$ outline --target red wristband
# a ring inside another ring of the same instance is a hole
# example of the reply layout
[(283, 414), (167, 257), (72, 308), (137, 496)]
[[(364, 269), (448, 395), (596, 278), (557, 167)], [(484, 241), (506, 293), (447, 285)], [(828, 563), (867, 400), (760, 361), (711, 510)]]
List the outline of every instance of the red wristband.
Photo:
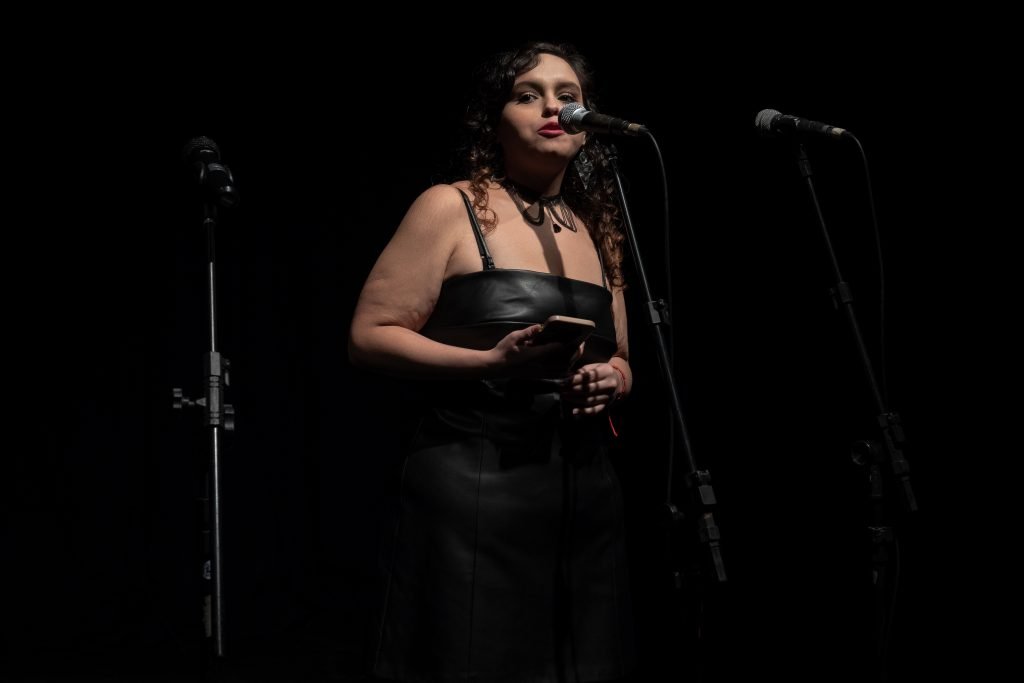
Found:
[(620, 368), (610, 363), (608, 364), (617, 372), (618, 372), (622, 380), (620, 388), (616, 395), (615, 400), (620, 400), (626, 393), (627, 381), (624, 372)]

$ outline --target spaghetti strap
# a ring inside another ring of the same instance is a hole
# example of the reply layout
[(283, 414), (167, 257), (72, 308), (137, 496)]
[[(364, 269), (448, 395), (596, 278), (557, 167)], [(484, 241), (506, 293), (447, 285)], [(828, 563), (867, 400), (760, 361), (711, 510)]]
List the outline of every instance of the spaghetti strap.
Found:
[(465, 192), (456, 187), (461, 194), (467, 210), (477, 243), (484, 270), (495, 270), (495, 265), (487, 247), (479, 224), (476, 216), (469, 199)]

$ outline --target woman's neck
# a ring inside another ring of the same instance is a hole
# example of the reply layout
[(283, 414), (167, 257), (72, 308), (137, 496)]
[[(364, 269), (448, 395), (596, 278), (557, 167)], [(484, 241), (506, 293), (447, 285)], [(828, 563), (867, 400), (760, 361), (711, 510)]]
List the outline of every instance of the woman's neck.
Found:
[(561, 192), (564, 170), (553, 176), (547, 176), (520, 172), (506, 171), (506, 178), (521, 190), (530, 195), (549, 197), (559, 195)]

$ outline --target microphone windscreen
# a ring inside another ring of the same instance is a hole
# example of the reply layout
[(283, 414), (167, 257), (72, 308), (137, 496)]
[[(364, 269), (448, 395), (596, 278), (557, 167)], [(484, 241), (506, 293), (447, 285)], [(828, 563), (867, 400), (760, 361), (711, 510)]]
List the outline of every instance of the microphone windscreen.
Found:
[(212, 152), (213, 158), (207, 161), (217, 161), (220, 157), (220, 153), (218, 145), (211, 139), (205, 136), (199, 136), (188, 141), (184, 147), (183, 152), (183, 158), (188, 161), (192, 160), (195, 155), (205, 152)]
[(562, 107), (559, 113), (559, 123), (563, 130), (569, 133), (578, 133), (583, 131), (577, 127), (588, 112), (580, 103), (568, 103)]
[(779, 111), (772, 109), (764, 109), (757, 114), (755, 120), (755, 125), (764, 132), (771, 132), (771, 125), (775, 118), (781, 115)]

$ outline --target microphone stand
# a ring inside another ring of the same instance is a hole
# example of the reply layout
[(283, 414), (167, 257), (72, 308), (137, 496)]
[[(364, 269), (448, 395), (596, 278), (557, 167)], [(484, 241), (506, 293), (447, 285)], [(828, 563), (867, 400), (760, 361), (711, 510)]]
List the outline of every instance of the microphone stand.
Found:
[(238, 204), (238, 198), (229, 169), (215, 158), (216, 163), (196, 162), (201, 187), (204, 191), (202, 224), (206, 235), (206, 291), (208, 350), (202, 355), (202, 372), (205, 395), (195, 400), (186, 397), (180, 387), (173, 388), (173, 409), (180, 410), (187, 408), (202, 408), (202, 426), (209, 428), (209, 456), (200, 503), (202, 508), (201, 536), (202, 555), (203, 665), (203, 680), (209, 679), (207, 668), (213, 672), (217, 661), (225, 656), (224, 635), (224, 607), (221, 514), (221, 431), (234, 431), (234, 409), (226, 400), (226, 388), (229, 384), (230, 361), (218, 351), (216, 292), (216, 259), (215, 238), (218, 216), (218, 204), (229, 209)]
[[(890, 577), (889, 564), (895, 561), (898, 570), (898, 545), (894, 527), (887, 523), (882, 470), (883, 462), (887, 460), (890, 470), (899, 482), (905, 508), (912, 513), (918, 509), (909, 476), (909, 465), (902, 451), (905, 439), (899, 415), (888, 408), (884, 395), (880, 388), (854, 311), (851, 287), (843, 278), (815, 189), (812, 170), (804, 145), (798, 144), (798, 162), (801, 175), (805, 180), (826, 245), (836, 282), (831, 292), (837, 310), (842, 306), (850, 330), (854, 338), (859, 358), (871, 390), (884, 448), (875, 441), (861, 441), (855, 447), (853, 453), (854, 462), (868, 468), (869, 504), (871, 519), (868, 530), (872, 546), (872, 580), (874, 592), (874, 641), (878, 680), (885, 681), (887, 677), (885, 660), (887, 652), (890, 626), (889, 593), (896, 590), (895, 577)], [(853, 137), (847, 130), (846, 135)]]
[[(687, 468), (684, 477), (687, 493), (685, 502), (678, 506), (674, 498), (674, 480), (676, 449), (672, 447), (668, 461), (666, 497), (663, 510), (666, 529), (667, 557), (674, 600), (681, 609), (685, 603), (684, 596), (683, 566), (685, 562), (683, 531), (685, 522), (691, 538), (694, 534), (703, 548), (694, 576), (700, 585), (704, 575), (709, 574), (716, 583), (724, 583), (727, 579), (720, 546), (721, 536), (713, 515), (713, 507), (717, 504), (708, 469), (699, 469), (693, 453), (678, 391), (673, 375), (666, 336), (666, 327), (669, 323), (667, 305), (664, 299), (655, 299), (652, 295), (626, 198), (618, 162), (618, 153), (614, 145), (608, 144), (606, 152), (614, 177), (626, 235), (645, 302), (645, 311), (654, 342), (665, 389), (669, 395), (673, 424), (679, 435)], [(694, 586), (690, 594), (691, 604), (697, 602), (698, 586)], [(660, 156), (655, 137), (645, 129), (644, 133), (651, 141)], [(700, 626), (700, 608), (692, 611), (696, 626)]]

